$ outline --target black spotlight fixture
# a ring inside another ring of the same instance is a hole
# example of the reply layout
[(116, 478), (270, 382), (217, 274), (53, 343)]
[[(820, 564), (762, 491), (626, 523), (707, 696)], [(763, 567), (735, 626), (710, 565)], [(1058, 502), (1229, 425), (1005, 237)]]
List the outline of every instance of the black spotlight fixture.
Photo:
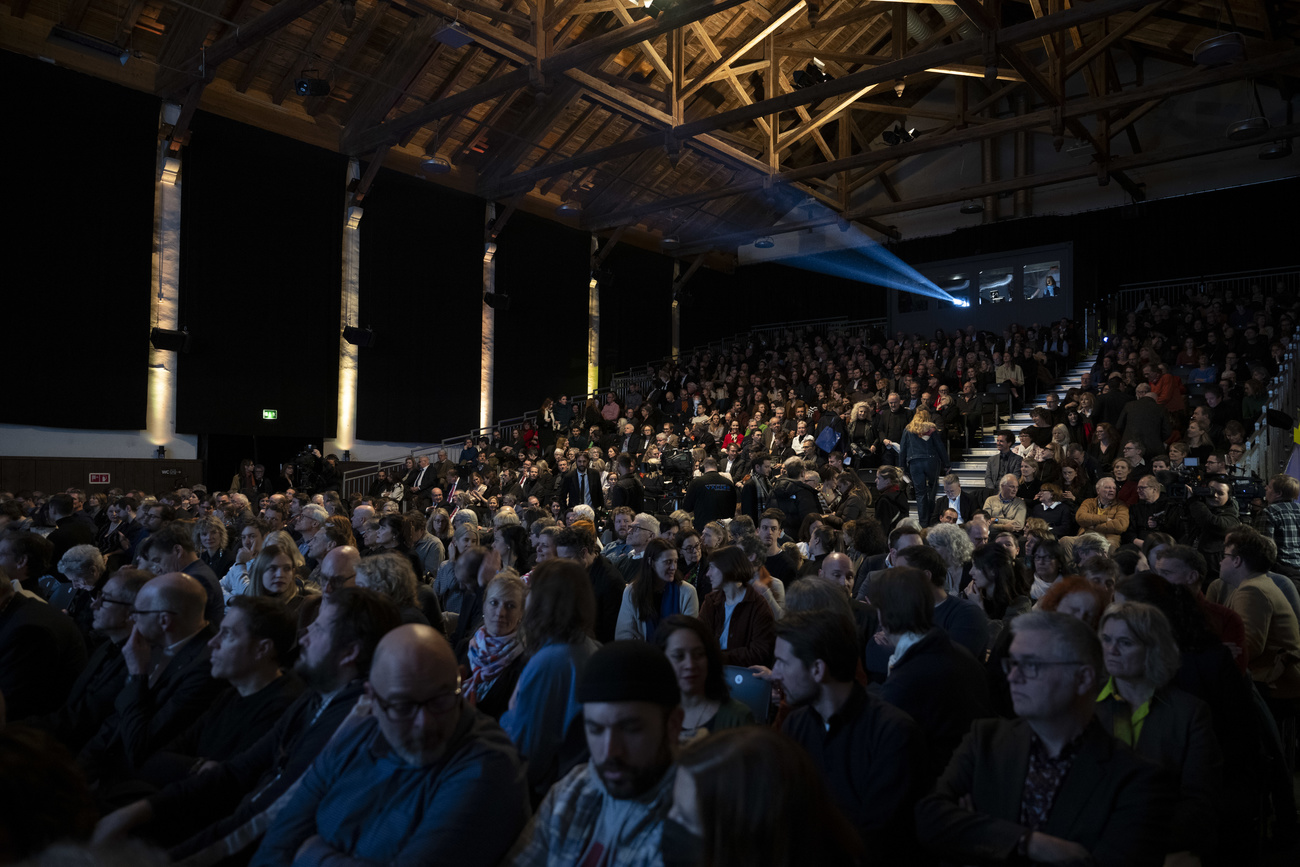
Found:
[(376, 333), (371, 329), (348, 326), (343, 329), (343, 337), (348, 343), (356, 346), (369, 348), (374, 346), (376, 341)]
[(170, 330), (154, 327), (150, 333), (150, 342), (157, 350), (183, 353), (189, 353), (191, 344), (189, 331), (185, 330)]
[(967, 215), (981, 214), (984, 210), (983, 204), (977, 200), (972, 199), (963, 203), (960, 208), (960, 213)]
[(892, 130), (886, 130), (882, 135), (883, 140), (890, 146), (895, 146), (912, 141), (917, 137), (918, 133), (915, 128), (905, 128), (902, 122), (898, 122)]
[(504, 295), (493, 293), (486, 293), (484, 296), (484, 303), (490, 308), (497, 311), (504, 312), (509, 310), (511, 301), (509, 297)]
[(653, 18), (657, 18), (664, 12), (676, 5), (679, 0), (642, 0), (642, 4), (648, 14)]
[(330, 92), (330, 86), (327, 80), (319, 77), (319, 72), (315, 69), (304, 69), (301, 78), (295, 79), (295, 92), (301, 96), (328, 96)]
[(833, 80), (833, 76), (825, 72), (825, 63), (814, 57), (803, 69), (795, 71), (792, 76), (792, 81), (795, 88), (800, 89), (814, 86), (818, 84)]

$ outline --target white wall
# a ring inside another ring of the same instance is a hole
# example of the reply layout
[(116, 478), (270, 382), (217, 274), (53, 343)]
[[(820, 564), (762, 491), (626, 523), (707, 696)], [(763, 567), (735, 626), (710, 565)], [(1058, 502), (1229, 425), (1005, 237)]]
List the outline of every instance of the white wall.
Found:
[[(146, 431), (108, 431), (10, 425), (0, 425), (0, 454), (9, 456), (44, 457), (91, 457), (144, 459), (155, 457), (156, 446)], [(175, 459), (197, 459), (197, 435), (173, 435), (167, 447), (167, 457)]]
[[(351, 460), (364, 462), (397, 459), (417, 450), (430, 448), (433, 444), (427, 443), (400, 443), (376, 441), (355, 441), (351, 450)], [(323, 443), (322, 454), (333, 453), (342, 458), (344, 449), (340, 447), (336, 439), (325, 439)], [(459, 450), (452, 448), (451, 454)]]

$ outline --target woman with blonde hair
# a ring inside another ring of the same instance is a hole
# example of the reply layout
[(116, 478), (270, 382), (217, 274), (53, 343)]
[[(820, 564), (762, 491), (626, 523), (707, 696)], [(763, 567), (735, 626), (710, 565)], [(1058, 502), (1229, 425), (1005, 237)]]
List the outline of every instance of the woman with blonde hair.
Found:
[(192, 538), (201, 560), (209, 566), (220, 580), (234, 564), (234, 558), (231, 552), (227, 549), (228, 535), (224, 522), (211, 515), (207, 515), (195, 520), (192, 530)]
[(946, 446), (941, 435), (927, 413), (919, 409), (906, 427), (901, 441), (899, 463), (911, 477), (917, 500), (918, 518), (922, 527), (929, 525), (933, 505), (938, 495), (938, 483), (940, 478), (947, 473), (950, 461)]

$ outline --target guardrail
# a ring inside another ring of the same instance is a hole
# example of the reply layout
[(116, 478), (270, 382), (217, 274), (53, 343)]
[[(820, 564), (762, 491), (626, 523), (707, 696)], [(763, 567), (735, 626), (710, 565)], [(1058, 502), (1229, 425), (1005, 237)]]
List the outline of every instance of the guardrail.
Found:
[(1169, 280), (1143, 283), (1123, 284), (1107, 298), (1116, 330), (1122, 325), (1118, 317), (1134, 310), (1150, 295), (1153, 303), (1179, 305), (1189, 293), (1198, 294), (1203, 290), (1208, 291), (1227, 289), (1235, 296), (1245, 289), (1249, 298), (1256, 287), (1267, 295), (1283, 296), (1300, 292), (1300, 268), (1289, 266), (1281, 268), (1186, 277)]

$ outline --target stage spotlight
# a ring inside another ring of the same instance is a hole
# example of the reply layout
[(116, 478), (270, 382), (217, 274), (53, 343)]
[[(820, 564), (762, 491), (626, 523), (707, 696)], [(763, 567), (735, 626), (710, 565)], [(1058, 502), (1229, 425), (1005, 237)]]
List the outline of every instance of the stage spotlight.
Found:
[(825, 63), (815, 57), (801, 70), (796, 70), (791, 77), (795, 89), (802, 89), (833, 80), (833, 76), (825, 72)]
[(905, 128), (902, 122), (898, 122), (893, 130), (886, 130), (882, 135), (883, 140), (890, 146), (896, 146), (900, 144), (909, 142), (914, 140), (918, 134), (916, 128)]
[(433, 156), (422, 161), (421, 165), (422, 171), (426, 174), (448, 174), (451, 170), (451, 164), (446, 160), (437, 156)]
[(330, 86), (328, 80), (317, 77), (318, 73), (316, 69), (303, 69), (302, 77), (295, 80), (295, 92), (301, 96), (328, 96), (330, 92)]

